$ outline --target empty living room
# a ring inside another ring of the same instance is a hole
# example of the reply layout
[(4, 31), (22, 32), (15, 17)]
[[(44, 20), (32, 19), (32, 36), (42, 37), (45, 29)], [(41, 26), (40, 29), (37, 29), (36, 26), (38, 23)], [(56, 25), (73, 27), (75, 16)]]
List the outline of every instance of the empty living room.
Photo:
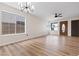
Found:
[(79, 56), (79, 2), (48, 2), (28, 2), (26, 1), (22, 2), (16, 1), (18, 2), (0, 2), (0, 56)]

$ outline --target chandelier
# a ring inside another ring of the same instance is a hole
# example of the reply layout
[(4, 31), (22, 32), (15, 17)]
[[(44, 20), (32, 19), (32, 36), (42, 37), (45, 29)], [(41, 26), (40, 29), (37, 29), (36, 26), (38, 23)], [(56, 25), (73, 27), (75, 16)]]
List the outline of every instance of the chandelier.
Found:
[(19, 4), (18, 2), (19, 8), (18, 9), (23, 12), (29, 12), (30, 13), (34, 11), (34, 6), (30, 3), (32, 2), (20, 2)]

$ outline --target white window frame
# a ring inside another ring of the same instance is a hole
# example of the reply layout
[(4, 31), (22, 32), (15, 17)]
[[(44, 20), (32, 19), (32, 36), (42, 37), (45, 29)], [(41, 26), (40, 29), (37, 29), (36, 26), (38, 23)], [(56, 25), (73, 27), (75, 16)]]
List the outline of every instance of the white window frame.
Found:
[[(26, 18), (23, 16), (16, 14), (14, 14), (22, 17), (24, 17), (24, 30), (25, 28), (24, 33), (16, 33), (16, 20), (15, 23), (15, 33), (11, 34), (0, 34), (0, 36), (5, 36), (16, 35), (21, 35), (26, 34)], [(7, 11), (3, 11), (1, 12), (5, 12)], [(15, 13), (10, 13), (13, 14)], [(7, 13), (9, 13), (8, 11)]]

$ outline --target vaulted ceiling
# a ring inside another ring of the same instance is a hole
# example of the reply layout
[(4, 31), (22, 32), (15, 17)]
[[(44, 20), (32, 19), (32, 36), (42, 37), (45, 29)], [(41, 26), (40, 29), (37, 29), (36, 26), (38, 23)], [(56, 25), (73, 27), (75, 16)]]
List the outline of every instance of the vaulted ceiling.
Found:
[[(32, 2), (33, 6), (34, 4), (35, 9), (33, 13), (31, 13), (37, 16), (45, 18), (50, 16), (51, 15), (52, 15), (56, 12), (61, 12), (63, 15), (63, 17), (68, 17), (79, 16), (79, 2)], [(15, 8), (18, 8), (18, 3), (16, 2), (5, 2), (5, 4), (7, 4)]]

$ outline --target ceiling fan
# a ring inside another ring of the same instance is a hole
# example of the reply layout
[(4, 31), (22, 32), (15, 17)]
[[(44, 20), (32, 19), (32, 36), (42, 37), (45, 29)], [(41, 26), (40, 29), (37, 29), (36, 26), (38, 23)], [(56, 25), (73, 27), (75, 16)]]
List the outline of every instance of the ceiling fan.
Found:
[(34, 11), (34, 6), (30, 3), (32, 2), (22, 2), (20, 3), (19, 4), (19, 10), (23, 12), (23, 11), (28, 12), (30, 13)]
[(62, 13), (55, 13), (55, 17), (54, 15), (55, 18), (60, 17), (62, 17)]

